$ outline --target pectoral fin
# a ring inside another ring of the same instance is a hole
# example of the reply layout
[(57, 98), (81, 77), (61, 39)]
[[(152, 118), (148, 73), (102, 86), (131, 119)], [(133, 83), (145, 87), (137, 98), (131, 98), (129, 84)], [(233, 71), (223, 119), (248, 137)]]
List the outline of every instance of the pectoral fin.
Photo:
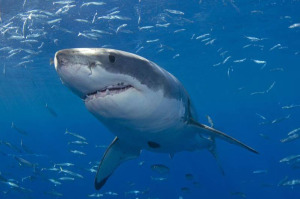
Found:
[(210, 127), (200, 123), (192, 119), (190, 119), (189, 122), (190, 125), (192, 125), (200, 130), (201, 131), (197, 131), (201, 134), (205, 134), (209, 136), (219, 138), (224, 140), (228, 142), (242, 147), (254, 153), (258, 154), (258, 152), (252, 148), (243, 143), (236, 139), (222, 132)]
[(101, 189), (104, 184), (105, 184), (107, 180), (117, 167), (122, 163), (127, 160), (133, 159), (138, 157), (140, 153), (139, 149), (132, 148), (132, 147), (125, 144), (116, 137), (107, 149), (102, 159), (98, 168), (98, 171), (95, 180), (95, 187), (97, 190)]

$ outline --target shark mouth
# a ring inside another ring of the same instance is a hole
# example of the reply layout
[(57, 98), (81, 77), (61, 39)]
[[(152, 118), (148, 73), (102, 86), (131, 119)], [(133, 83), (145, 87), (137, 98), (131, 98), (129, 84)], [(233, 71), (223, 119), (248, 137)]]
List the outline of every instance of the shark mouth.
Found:
[(121, 83), (119, 83), (115, 85), (111, 85), (87, 94), (84, 99), (85, 100), (91, 100), (95, 98), (101, 97), (105, 97), (111, 95), (119, 94), (126, 91), (131, 88), (133, 88), (133, 86), (127, 84)]

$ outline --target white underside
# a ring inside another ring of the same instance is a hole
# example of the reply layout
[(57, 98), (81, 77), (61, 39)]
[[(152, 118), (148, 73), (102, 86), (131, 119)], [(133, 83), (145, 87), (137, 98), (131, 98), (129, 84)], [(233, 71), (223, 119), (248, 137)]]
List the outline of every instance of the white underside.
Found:
[[(186, 110), (183, 102), (175, 99), (166, 98), (161, 90), (154, 92), (133, 79), (125, 81), (129, 82), (140, 90), (132, 88), (118, 94), (94, 97), (93, 99), (84, 101), (87, 109), (91, 112), (113, 132), (121, 140), (131, 145), (141, 148), (157, 152), (174, 153), (179, 151), (188, 150), (192, 151), (201, 148), (201, 138), (197, 137), (197, 133), (190, 132), (183, 120), (184, 115)], [(159, 149), (150, 147), (148, 143), (149, 141), (154, 142), (160, 145)], [(206, 140), (203, 147), (207, 146)]]

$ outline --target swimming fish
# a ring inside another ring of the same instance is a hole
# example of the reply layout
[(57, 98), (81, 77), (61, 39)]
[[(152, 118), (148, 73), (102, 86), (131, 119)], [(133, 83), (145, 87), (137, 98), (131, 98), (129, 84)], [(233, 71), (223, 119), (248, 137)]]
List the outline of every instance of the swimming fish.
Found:
[(11, 127), (12, 128), (14, 129), (19, 133), (23, 135), (28, 135), (28, 133), (22, 129), (21, 129), (14, 124), (14, 122), (12, 122)]
[(65, 134), (68, 134), (80, 139), (86, 141), (86, 138), (78, 134), (70, 132), (66, 129)]
[(208, 149), (216, 158), (215, 147), (215, 138), (219, 138), (242, 147), (252, 152), (257, 154), (258, 152), (250, 147), (222, 132), (198, 122), (189, 95), (180, 82), (171, 74), (154, 63), (140, 56), (119, 50), (100, 48), (77, 48), (75, 49), (67, 49), (56, 52), (54, 61), (56, 70), (61, 80), (66, 86), (83, 100), (86, 107), (91, 113), (111, 130), (116, 136), (104, 155), (99, 166), (95, 181), (95, 188), (100, 190), (117, 167), (126, 160), (137, 158), (143, 149), (155, 152), (172, 154), (182, 151), (192, 151), (202, 149)]
[(59, 185), (63, 184), (62, 183), (54, 179), (49, 179), (49, 181), (53, 183), (55, 186)]
[(168, 173), (170, 169), (166, 166), (162, 164), (153, 164), (155, 165), (151, 165), (151, 169), (156, 172), (160, 174), (164, 174)]
[(48, 111), (53, 117), (57, 117), (58, 116), (55, 110), (51, 107), (49, 107), (49, 104), (48, 106), (47, 102), (45, 106)]
[(85, 7), (92, 5), (97, 6), (105, 5), (107, 3), (101, 2), (86, 2), (88, 3), (83, 3), (80, 8)]

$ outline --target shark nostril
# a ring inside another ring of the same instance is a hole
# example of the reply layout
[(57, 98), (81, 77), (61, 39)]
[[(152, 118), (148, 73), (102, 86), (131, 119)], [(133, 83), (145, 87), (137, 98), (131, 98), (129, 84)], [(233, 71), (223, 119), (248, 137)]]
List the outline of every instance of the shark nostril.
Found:
[(59, 64), (62, 65), (65, 63), (64, 59), (59, 59)]

